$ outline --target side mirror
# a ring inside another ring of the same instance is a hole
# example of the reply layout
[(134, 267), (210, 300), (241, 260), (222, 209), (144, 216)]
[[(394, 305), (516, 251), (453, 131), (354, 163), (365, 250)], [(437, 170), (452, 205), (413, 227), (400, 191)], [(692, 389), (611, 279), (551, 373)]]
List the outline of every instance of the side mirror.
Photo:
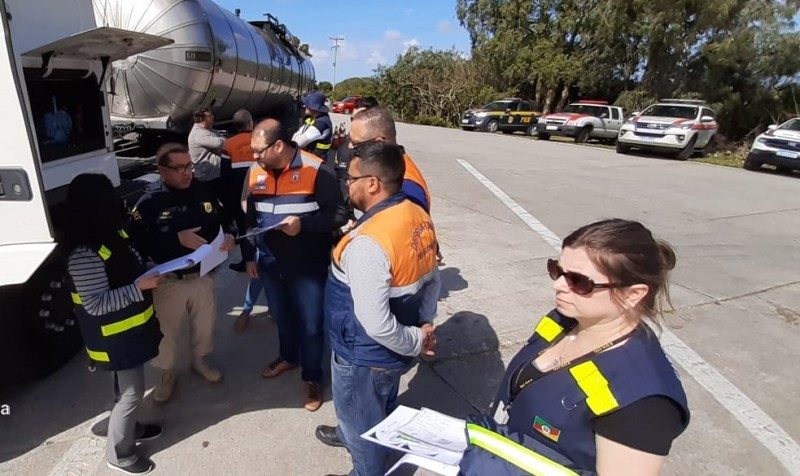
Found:
[(640, 115), (641, 112), (639, 111), (635, 111), (633, 112), (632, 112), (630, 117), (632, 117)]
[(777, 129), (779, 126), (775, 124), (774, 124), (767, 126), (767, 130), (771, 130), (770, 131)]
[(700, 120), (701, 123), (705, 123), (714, 122), (715, 119), (711, 116), (702, 116)]

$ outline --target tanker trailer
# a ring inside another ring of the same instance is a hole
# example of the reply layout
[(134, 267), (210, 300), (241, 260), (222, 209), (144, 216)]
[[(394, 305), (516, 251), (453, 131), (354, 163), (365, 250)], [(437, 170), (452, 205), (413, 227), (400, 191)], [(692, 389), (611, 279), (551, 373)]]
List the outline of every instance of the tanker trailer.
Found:
[(309, 58), (297, 50), (298, 43), (284, 26), (271, 16), (265, 21), (247, 22), (209, 0), (94, 0), (95, 14), (99, 26), (117, 27), (168, 38), (175, 42), (171, 45), (113, 62), (109, 100), (112, 120), (118, 133), (134, 129), (186, 133), (192, 125), (192, 112), (201, 105), (210, 106), (220, 124), (229, 121), (237, 109), (248, 109), (256, 118), (268, 115), (285, 119), (299, 119), (296, 98), (313, 88), (315, 81), (313, 66)]

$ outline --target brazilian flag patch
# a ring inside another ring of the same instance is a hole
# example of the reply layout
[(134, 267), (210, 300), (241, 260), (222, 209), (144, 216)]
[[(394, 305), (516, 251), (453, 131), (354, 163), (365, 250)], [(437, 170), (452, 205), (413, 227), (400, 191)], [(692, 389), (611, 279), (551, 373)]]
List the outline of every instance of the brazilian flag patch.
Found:
[(537, 415), (533, 423), (533, 428), (540, 433), (549, 439), (555, 442), (558, 442), (561, 432), (562, 431), (553, 427), (543, 419)]

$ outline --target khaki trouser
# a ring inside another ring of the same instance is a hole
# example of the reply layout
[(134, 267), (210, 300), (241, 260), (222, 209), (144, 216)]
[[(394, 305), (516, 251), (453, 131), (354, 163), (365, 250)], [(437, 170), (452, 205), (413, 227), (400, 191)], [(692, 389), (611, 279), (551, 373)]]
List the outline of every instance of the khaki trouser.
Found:
[(191, 349), (194, 359), (205, 357), (213, 351), (213, 332), (216, 314), (216, 309), (213, 279), (209, 276), (189, 275), (180, 280), (172, 273), (165, 275), (164, 280), (153, 292), (154, 306), (163, 336), (159, 348), (159, 354), (152, 364), (163, 369), (174, 369), (175, 367), (179, 350), (187, 337), (184, 331), (184, 324), (188, 316)]

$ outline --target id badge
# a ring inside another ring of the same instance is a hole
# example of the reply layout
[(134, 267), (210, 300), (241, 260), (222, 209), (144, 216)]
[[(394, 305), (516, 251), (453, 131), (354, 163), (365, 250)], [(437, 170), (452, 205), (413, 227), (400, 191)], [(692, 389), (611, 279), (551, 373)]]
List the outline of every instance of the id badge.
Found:
[(504, 425), (508, 423), (509, 417), (506, 404), (502, 401), (499, 401), (497, 408), (494, 415), (494, 420), (499, 424)]

